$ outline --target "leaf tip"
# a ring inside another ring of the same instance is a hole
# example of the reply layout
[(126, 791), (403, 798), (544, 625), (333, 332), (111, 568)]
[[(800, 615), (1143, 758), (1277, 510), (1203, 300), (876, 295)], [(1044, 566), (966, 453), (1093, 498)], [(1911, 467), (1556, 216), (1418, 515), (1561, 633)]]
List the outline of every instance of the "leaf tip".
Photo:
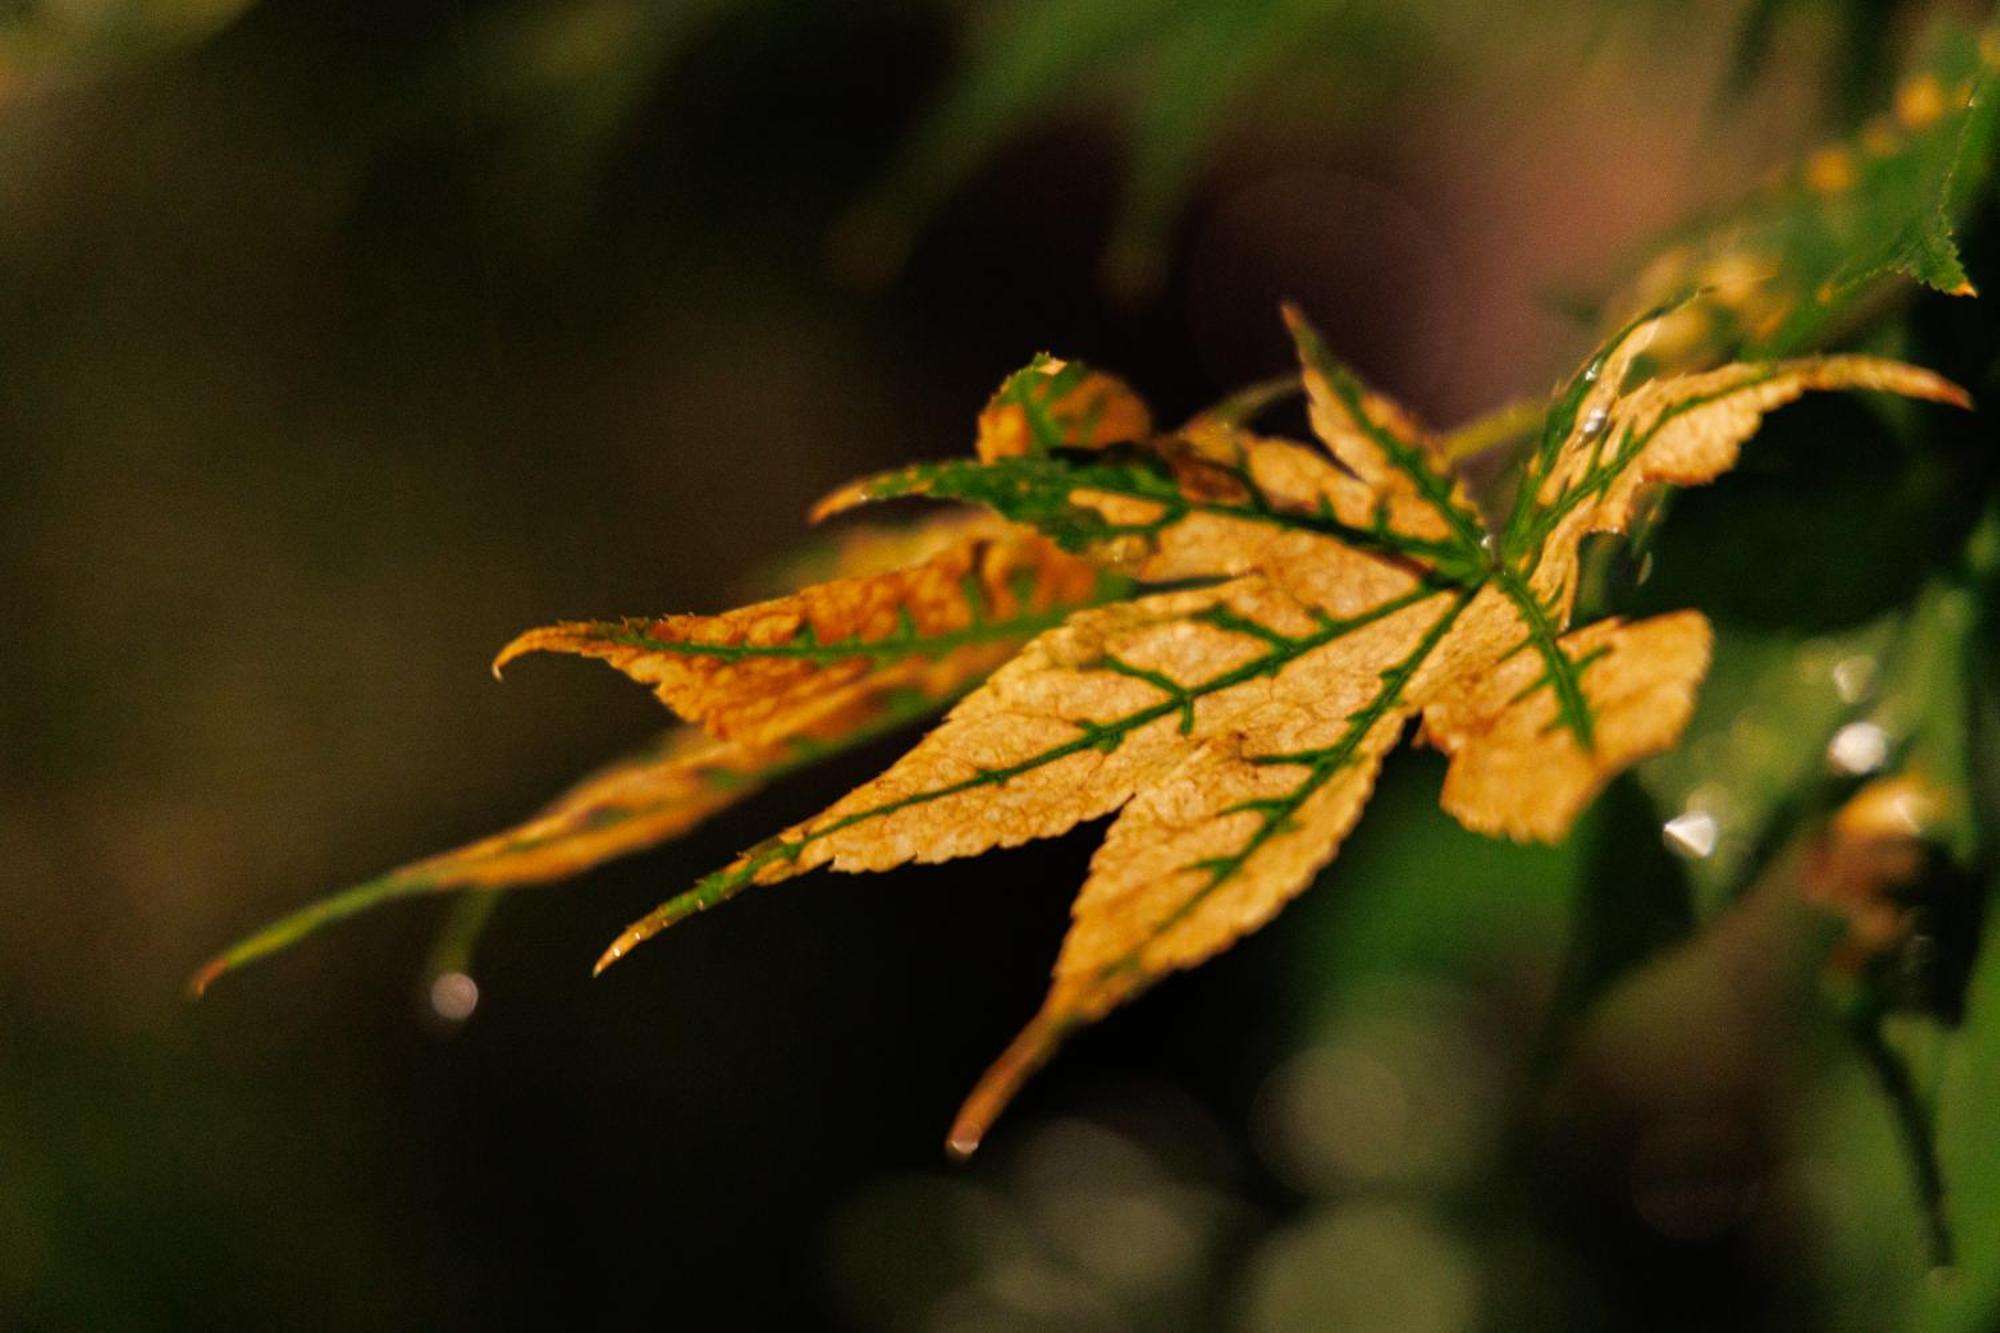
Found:
[(595, 962), (592, 969), (593, 978), (600, 976), (653, 933), (648, 927), (650, 918), (628, 928), (617, 937)]
[(1062, 1041), (1082, 1020), (1074, 1014), (1049, 1007), (1037, 1015), (988, 1069), (962, 1104), (946, 1139), (946, 1152), (955, 1160), (964, 1161), (976, 1152), (988, 1131), (1032, 1075), (1045, 1065)]
[(817, 524), (861, 505), (871, 498), (865, 484), (861, 482), (849, 482), (823, 497), (810, 508), (807, 515), (809, 524)]
[(599, 975), (639, 945), (690, 916), (729, 899), (751, 882), (757, 861), (750, 855), (729, 866), (706, 877), (693, 888), (664, 903), (626, 928), (601, 955), (593, 969), (593, 976)]
[(599, 976), (641, 944), (652, 938), (690, 913), (687, 902), (691, 895), (683, 894), (649, 913), (624, 929), (604, 951), (593, 966), (592, 976)]
[(1315, 374), (1323, 376), (1340, 372), (1343, 368), (1336, 365), (1324, 337), (1295, 301), (1285, 300), (1280, 303), (1280, 311), (1307, 381)]
[(1920, 369), (1895, 388), (1909, 396), (1928, 400), (1967, 411), (1974, 411), (1977, 405), (1971, 392), (1954, 381), (1933, 372)]
[(553, 627), (544, 627), (523, 632), (502, 648), (492, 661), (490, 669), (495, 680), (502, 679), (505, 667), (518, 658), (546, 647), (555, 631)]
[(204, 997), (207, 990), (230, 966), (229, 956), (225, 954), (211, 959), (200, 967), (189, 979), (186, 990), (188, 1000), (198, 1000)]

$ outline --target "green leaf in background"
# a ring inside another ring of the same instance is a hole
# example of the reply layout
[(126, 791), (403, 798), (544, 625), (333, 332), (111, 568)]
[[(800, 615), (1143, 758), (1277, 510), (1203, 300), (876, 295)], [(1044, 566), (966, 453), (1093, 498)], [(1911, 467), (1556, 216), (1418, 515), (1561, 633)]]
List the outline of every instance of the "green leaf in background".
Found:
[(1661, 811), (1667, 845), (1685, 859), (1699, 919), (1710, 920), (1730, 903), (1768, 848), (1774, 827), (1798, 792), (1823, 780), (1829, 744), (1842, 725), (1872, 694), (1882, 673), (1881, 656), (1894, 636), (1900, 617), (1890, 616), (1845, 633), (1812, 638), (1729, 626), (1718, 634), (1710, 673), (1683, 745), (1640, 766), (1637, 777)]
[(1441, 760), (1416, 753), (1387, 766), (1373, 804), (1385, 816), (1355, 835), (1329, 892), (1309, 896), (1298, 910), (1305, 923), (1296, 933), (1304, 948), (1299, 967), (1303, 1007), (1314, 1014), (1338, 1007), (1350, 991), (1389, 977), (1461, 978), (1488, 963), (1531, 961), (1535, 968), (1553, 968), (1559, 961), (1562, 935), (1575, 910), (1606, 815), (1587, 812), (1570, 838), (1553, 847), (1511, 843), (1473, 835), (1436, 809)]
[(2000, 30), (1950, 30), (1939, 37), (1929, 58), (1896, 89), (1891, 110), (1870, 120), (1853, 139), (1816, 151), (1752, 199), (1670, 233), (1644, 263), (1628, 291), (1608, 304), (1611, 316), (1696, 288), (1709, 289), (1710, 299), (1690, 308), (1656, 344), (1654, 354), (1669, 362), (1704, 359), (1726, 352), (1781, 356), (1838, 339), (1887, 294), (1884, 279), (1900, 276), (1957, 296), (1974, 293), (1958, 252), (1955, 231), (1990, 182), (1995, 139), (1995, 76), (2000, 67)]
[[(1946, 1181), (1946, 1205), (1957, 1233), (1960, 1263), (1952, 1274), (1925, 1287), (1915, 1326), (1929, 1333), (1962, 1333), (1991, 1328), (2000, 1317), (2000, 1134), (1995, 1133), (1995, 1108), (2000, 1107), (2000, 914), (1992, 906), (2000, 883), (1989, 883), (1984, 924), (1965, 998), (1964, 1019), (1943, 1053), (1936, 1112), (1937, 1151)], [(1962, 815), (1975, 834), (1992, 830), (2000, 815), (2000, 693), (1994, 632), (2000, 625), (1993, 594), (2000, 585), (2000, 511), (1994, 511), (1975, 534), (1968, 552), (1968, 584), (1977, 595), (1968, 621), (1959, 627), (1965, 683), (1962, 740), (1966, 782)]]
[(1353, 105), (1373, 94), (1387, 69), (1401, 66), (1451, 28), (1420, 6), (1369, 0), (1026, 0), (971, 28), (971, 51), (935, 106), (899, 149), (878, 187), (849, 217), (840, 232), (841, 260), (857, 276), (879, 280), (898, 268), (913, 238), (956, 190), (1006, 144), (1078, 104), (1109, 104), (1130, 141), (1119, 208), (1105, 256), (1105, 278), (1114, 290), (1130, 293), (1156, 285), (1172, 226), (1198, 172), (1247, 103), (1279, 101), (1284, 70), (1306, 62), (1314, 79), (1334, 78), (1342, 100)]
[(2000, 1106), (2000, 913), (1990, 912), (1980, 945), (1980, 959), (1967, 996), (1966, 1019), (1946, 1054), (1937, 1117), (1938, 1152), (1946, 1180), (1946, 1202), (1957, 1236), (1961, 1262), (1955, 1269), (1927, 1284), (1914, 1326), (1930, 1333), (1965, 1333), (1992, 1328), (2000, 1313), (2000, 1133), (1995, 1133), (1995, 1108)]

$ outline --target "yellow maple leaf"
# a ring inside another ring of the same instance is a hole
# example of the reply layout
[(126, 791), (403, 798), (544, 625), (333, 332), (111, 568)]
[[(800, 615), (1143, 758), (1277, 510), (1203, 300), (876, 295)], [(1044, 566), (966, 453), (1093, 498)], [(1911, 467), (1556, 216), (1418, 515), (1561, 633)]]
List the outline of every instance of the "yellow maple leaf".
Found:
[(869, 871), (971, 855), (1061, 833), (1084, 821), (1116, 813), (1082, 888), (1044, 1007), (968, 1098), (948, 1140), (954, 1152), (971, 1152), (999, 1110), (1064, 1037), (1173, 971), (1199, 963), (1271, 918), (1332, 858), (1367, 801), (1382, 757), (1418, 717), (1423, 738), (1451, 756), (1442, 803), (1469, 828), (1518, 838), (1557, 839), (1604, 783), (1631, 762), (1669, 746), (1685, 724), (1708, 659), (1709, 627), (1697, 612), (1569, 628), (1584, 534), (1623, 530), (1645, 485), (1702, 483), (1726, 470), (1767, 411), (1812, 389), (1868, 388), (1964, 405), (1959, 389), (1925, 370), (1871, 357), (1826, 357), (1627, 383), (1657, 319), (1622, 330), (1552, 402), (1505, 521), (1489, 525), (1447, 463), (1443, 442), (1332, 359), (1311, 327), (1289, 310), (1319, 448), (1250, 433), (1241, 404), (1136, 445), (1078, 438), (1065, 449), (983, 450), (972, 460), (920, 465), (844, 487), (819, 512), (915, 493), (983, 504), (1102, 564), (1145, 580), (1210, 581), (1076, 612), (1026, 646), (897, 763), (820, 814), (780, 833), (632, 926), (606, 952), (601, 969), (659, 930), (742, 890), (814, 870)]
[(1020, 530), (964, 539), (921, 563), (881, 573), (840, 579), (721, 615), (564, 623), (524, 633), (500, 652), (494, 671), (529, 651), (560, 651), (601, 658), (654, 689), (666, 705), (718, 738), (767, 743), (784, 737), (851, 728), (847, 716), (898, 690), (913, 690), (928, 698), (947, 697), (957, 683), (983, 675), (1011, 655), (1025, 637), (1058, 624), (1068, 610), (1091, 599), (1100, 579), (1097, 570), (1056, 550), (1044, 538)]
[(608, 659), (638, 679), (654, 684), (663, 700), (693, 722), (583, 780), (521, 825), (408, 865), (305, 907), (248, 937), (203, 966), (190, 983), (197, 995), (226, 971), (284, 947), (322, 927), (391, 899), (458, 889), (499, 890), (556, 880), (674, 838), (789, 772), (932, 713), (1073, 608), (1122, 592), (1123, 584), (1034, 534), (980, 513), (949, 513), (908, 529), (867, 528), (845, 535), (833, 557), (842, 577), (723, 615), (564, 624), (526, 633), (501, 652), (494, 669), (529, 650), (565, 651)]
[(1099, 447), (1113, 443), (1143, 440), (1151, 434), (1151, 417), (1144, 403), (1123, 381), (1099, 371), (1044, 354), (1002, 382), (979, 417), (975, 454), (984, 461), (1041, 454), (1060, 447)]
[(197, 995), (232, 968), (282, 948), (329, 924), (394, 898), (459, 889), (497, 890), (567, 878), (601, 862), (652, 846), (681, 834), (753, 792), (806, 757), (786, 744), (760, 745), (715, 739), (693, 726), (672, 729), (653, 744), (584, 778), (527, 821), (453, 850), (412, 863), (314, 903), (266, 927), (206, 963), (189, 983)]
[[(1007, 1101), (1068, 1033), (1261, 926), (1314, 878), (1361, 815), (1382, 759), (1410, 727), (1450, 757), (1441, 804), (1470, 829), (1522, 839), (1558, 839), (1607, 780), (1680, 735), (1708, 660), (1710, 629), (1697, 612), (1571, 627), (1583, 536), (1625, 530), (1645, 486), (1704, 483), (1729, 468), (1765, 413), (1811, 389), (1864, 388), (1967, 406), (1956, 386), (1914, 366), (1858, 355), (1755, 364), (1632, 382), (1657, 316), (1622, 329), (1549, 403), (1505, 514), (1489, 522), (1449, 464), (1458, 442), (1433, 434), (1334, 360), (1306, 321), (1287, 309), (1302, 365), (1296, 380), (1253, 388), (1164, 435), (1122, 381), (1045, 355), (1003, 383), (981, 417), (973, 457), (873, 476), (829, 496), (816, 513), (922, 494), (987, 507), (998, 519), (945, 521), (953, 537), (910, 566), (841, 579), (724, 615), (567, 623), (524, 634), (499, 657), (550, 649), (605, 659), (705, 731), (584, 786), (523, 829), (411, 868), (405, 881), (514, 882), (578, 867), (685, 826), (715, 804), (703, 773), (746, 787), (799, 760), (799, 747), (847, 740), (983, 681), (898, 762), (827, 809), (766, 841), (632, 925), (603, 955), (599, 971), (663, 928), (742, 891), (821, 867), (860, 872), (981, 854), (1115, 814), (1078, 896), (1045, 1005), (971, 1093), (949, 1136), (952, 1150), (970, 1153)], [(1260, 435), (1249, 424), (1278, 394), (1304, 389), (1318, 446)], [(646, 810), (631, 836), (599, 835), (593, 810)], [(1128, 597), (1129, 580), (1184, 585)], [(265, 950), (253, 939), (212, 970)]]

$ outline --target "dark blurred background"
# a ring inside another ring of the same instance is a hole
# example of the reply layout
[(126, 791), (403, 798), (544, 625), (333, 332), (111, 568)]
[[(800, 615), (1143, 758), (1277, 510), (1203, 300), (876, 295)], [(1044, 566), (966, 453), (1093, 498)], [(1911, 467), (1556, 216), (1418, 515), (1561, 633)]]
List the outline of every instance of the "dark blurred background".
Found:
[[(0, 693), (0, 1327), (25, 1328), (849, 1327), (866, 1329), (1878, 1327), (1868, 1300), (1922, 1265), (1899, 1241), (1908, 1195), (1886, 1123), (1863, 1099), (1832, 1097), (1841, 1161), (1810, 1135), (1772, 1149), (1756, 1111), (1522, 1112), (1578, 902), (1673, 900), (1678, 876), (1640, 789), (1621, 784), (1564, 849), (1524, 852), (1463, 835), (1435, 810), (1436, 758), (1404, 754), (1339, 867), (1273, 927), (1074, 1043), (968, 1169), (946, 1168), (939, 1142), (957, 1098), (1037, 1001), (1093, 837), (879, 877), (805, 879), (693, 922), (596, 983), (588, 963), (632, 916), (887, 761), (886, 744), (744, 805), (674, 847), (504, 902), (477, 958), (478, 1009), (456, 1026), (428, 1010), (422, 966), (444, 904), (398, 905), (327, 933), (188, 1002), (184, 978), (214, 948), (309, 898), (504, 824), (659, 725), (653, 700), (602, 668), (536, 660), (494, 685), (484, 664), (516, 630), (564, 616), (721, 609), (805, 533), (809, 501), (857, 472), (958, 450), (997, 379), (1045, 347), (1125, 374), (1169, 420), (1286, 363), (1276, 302), (1296, 297), (1358, 368), (1441, 424), (1550, 386), (1592, 338), (1560, 297), (1601, 283), (1644, 237), (1807, 147), (1905, 47), (1922, 14), (1891, 5), (1780, 5), (1755, 87), (1727, 92), (1747, 7), (1729, 3), (976, 4), (704, 0), (417, 4), (406, 0), (16, 0), (0, 7)], [(1725, 1088), (1780, 1045), (1763, 1029), (1687, 1054), (1680, 1086)], [(1047, 30), (1010, 68), (979, 62), (1023, 22)], [(1728, 1032), (1675, 992), (1654, 1006), (1674, 1026)]]

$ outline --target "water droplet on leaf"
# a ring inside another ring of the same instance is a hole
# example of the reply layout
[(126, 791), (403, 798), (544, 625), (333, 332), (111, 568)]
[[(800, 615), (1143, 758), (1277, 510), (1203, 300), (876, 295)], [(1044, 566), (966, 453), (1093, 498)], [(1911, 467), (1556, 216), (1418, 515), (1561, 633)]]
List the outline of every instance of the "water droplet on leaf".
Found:
[(454, 971), (441, 974), (432, 983), (429, 994), (431, 1006), (438, 1016), (452, 1023), (464, 1022), (474, 1011), (479, 1001), (479, 989), (475, 981), (466, 973)]
[(1666, 822), (1662, 829), (1663, 840), (1668, 849), (1679, 855), (1692, 859), (1705, 859), (1714, 853), (1720, 830), (1718, 820), (1706, 811), (1693, 810), (1682, 814)]
[(1857, 721), (1840, 728), (1829, 742), (1827, 753), (1829, 765), (1837, 772), (1850, 775), (1859, 775), (1873, 772), (1880, 768), (1888, 757), (1889, 737), (1883, 728), (1873, 722)]
[(1854, 654), (1843, 658), (1834, 665), (1831, 672), (1836, 691), (1843, 703), (1854, 704), (1867, 697), (1874, 687), (1879, 671), (1878, 664), (1872, 656), (1865, 654)]

